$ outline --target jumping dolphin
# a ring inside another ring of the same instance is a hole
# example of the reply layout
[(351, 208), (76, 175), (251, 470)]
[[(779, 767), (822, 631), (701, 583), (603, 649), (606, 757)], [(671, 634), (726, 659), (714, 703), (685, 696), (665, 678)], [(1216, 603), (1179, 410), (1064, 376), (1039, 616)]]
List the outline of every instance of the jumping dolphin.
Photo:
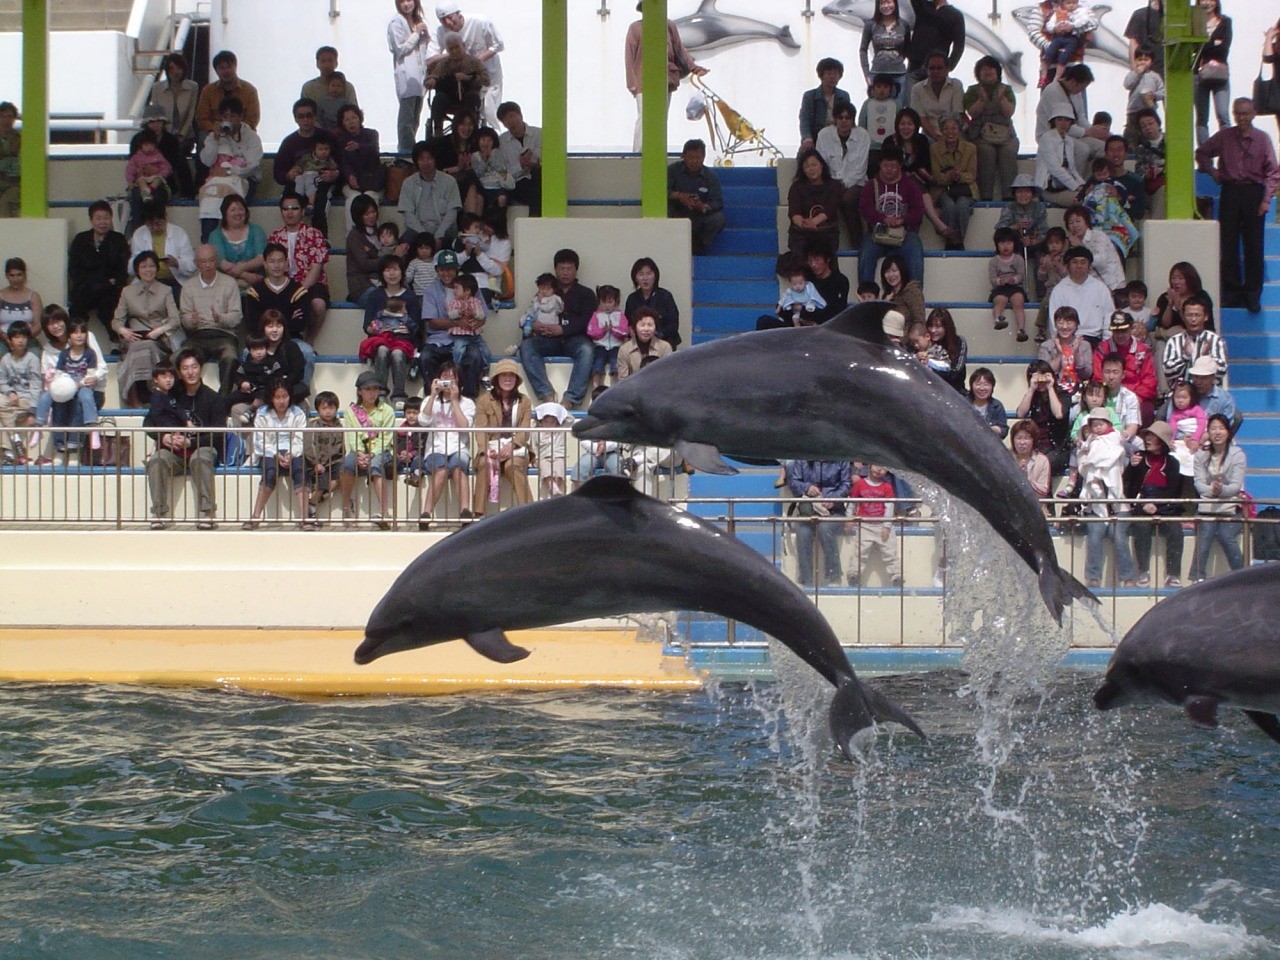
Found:
[[(1009, 82), (1025, 86), (1021, 64), (1023, 54), (1012, 50), (999, 35), (980, 19), (962, 11), (965, 20), (966, 44), (971, 44), (999, 61)], [(861, 31), (867, 22), (872, 20), (876, 12), (876, 0), (834, 0), (821, 9), (825, 16)], [(914, 26), (915, 11), (910, 4), (903, 2), (900, 6), (900, 15), (903, 21), (910, 26)]]
[(1094, 703), (1102, 711), (1142, 699), (1163, 700), (1183, 707), (1193, 724), (1215, 728), (1219, 704), (1239, 707), (1265, 733), (1280, 744), (1280, 596), (1280, 564), (1267, 564), (1237, 571), (1189, 587), (1151, 608), (1131, 629), (1114, 651), (1103, 683), (1094, 696)]
[(573, 433), (583, 439), (606, 439), (676, 448), (694, 468), (705, 472), (733, 473), (720, 454), (749, 459), (865, 460), (921, 474), (976, 509), (1037, 574), (1041, 596), (1057, 621), (1073, 597), (1095, 599), (1087, 589), (1059, 566), (1041, 505), (1007, 449), (975, 414), (967, 400), (910, 355), (884, 339), (882, 321), (893, 305), (879, 301), (857, 304), (823, 326), (747, 333), (682, 350), (608, 389), (573, 426)]
[[(635, 490), (625, 478), (599, 475), (572, 494), (519, 507), (476, 523), (429, 548), (406, 568), (372, 613), (354, 660), (363, 665), (387, 654), (462, 638), (489, 658), (508, 663), (529, 653), (506, 640), (503, 630), (541, 627), (595, 617), (683, 609), (713, 613), (750, 624), (781, 641), (837, 688), (829, 713), (830, 729), (843, 754), (852, 760), (850, 738), (877, 720), (893, 720), (924, 736), (915, 721), (898, 706), (857, 679), (829, 624), (806, 595), (759, 553), (713, 525)], [(549, 560), (531, 568), (530, 550)]]
[(705, 51), (728, 47), (736, 44), (758, 40), (775, 40), (786, 48), (797, 49), (801, 46), (793, 37), (789, 26), (778, 27), (762, 21), (719, 12), (717, 8), (717, 0), (701, 0), (697, 9), (693, 14), (676, 19), (674, 23), (685, 47), (691, 51)]

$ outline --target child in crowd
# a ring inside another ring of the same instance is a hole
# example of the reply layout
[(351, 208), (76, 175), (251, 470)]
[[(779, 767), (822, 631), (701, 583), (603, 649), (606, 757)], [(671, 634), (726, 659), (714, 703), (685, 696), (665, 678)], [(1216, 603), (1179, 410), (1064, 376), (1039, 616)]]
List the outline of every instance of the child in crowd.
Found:
[(1138, 230), (1124, 207), (1124, 199), (1131, 194), (1126, 185), (1113, 177), (1105, 156), (1094, 159), (1091, 168), (1091, 175), (1082, 188), (1079, 195), (1080, 203), (1092, 214), (1093, 229), (1106, 235), (1116, 247), (1121, 257), (1127, 257), (1140, 236)]
[(447, 313), (453, 324), (447, 331), (453, 339), (452, 356), (454, 364), (461, 367), (469, 345), (477, 342), (483, 351), (486, 366), (493, 361), (483, 340), (482, 333), (487, 317), (485, 301), (479, 294), (479, 285), (474, 275), (460, 272), (455, 279), (451, 296), (446, 305)]
[(315, 397), (316, 416), (309, 421), (304, 444), (304, 452), (308, 470), (310, 498), (308, 509), (308, 517), (315, 518), (320, 503), (329, 497), (338, 486), (340, 469), (346, 452), (344, 440), (338, 415), (340, 404), (338, 397), (332, 391), (323, 391)]
[(1005, 329), (1009, 323), (1003, 318), (1006, 307), (1013, 307), (1017, 342), (1027, 342), (1028, 335), (1025, 329), (1026, 279), (1026, 263), (1023, 257), (1014, 251), (1019, 241), (1018, 235), (1011, 227), (1002, 227), (993, 232), (996, 253), (988, 262), (988, 272), (991, 289), (989, 301), (992, 305), (993, 324), (996, 330)]
[[(52, 423), (56, 426), (85, 426), (97, 424), (98, 412), (94, 389), (99, 383), (98, 369), (101, 361), (89, 344), (88, 322), (77, 318), (68, 324), (67, 345), (57, 356), (54, 376), (69, 376), (77, 386), (73, 398), (65, 401), (54, 401), (52, 407)], [(68, 447), (67, 436), (54, 432), (54, 449), (64, 453)], [(96, 432), (89, 434), (89, 444), (96, 447), (98, 436)]]
[(1070, 433), (1073, 442), (1079, 443), (1083, 435), (1090, 412), (1097, 409), (1107, 409), (1113, 426), (1119, 431), (1122, 427), (1118, 414), (1107, 406), (1107, 386), (1100, 380), (1090, 380), (1082, 387), (1080, 400), (1073, 406), (1073, 418)]
[(630, 337), (630, 326), (625, 314), (619, 309), (620, 291), (616, 286), (602, 285), (596, 289), (598, 308), (591, 316), (586, 333), (595, 344), (592, 371), (592, 388), (601, 386), (606, 371), (615, 383), (618, 378), (618, 353), (621, 346)]
[(1058, 4), (1046, 17), (1043, 29), (1045, 35), (1049, 38), (1043, 54), (1045, 65), (1054, 69), (1050, 82), (1060, 81), (1067, 66), (1082, 59), (1087, 36), (1097, 25), (1089, 5), (1081, 4), (1080, 0), (1059, 0)]
[(1055, 226), (1046, 230), (1044, 250), (1038, 261), (1036, 273), (1040, 296), (1040, 305), (1036, 321), (1037, 330), (1036, 341), (1041, 344), (1047, 339), (1050, 295), (1053, 289), (1067, 274), (1065, 256), (1068, 240), (1065, 230), (1061, 227)]
[[(598, 473), (619, 475), (623, 473), (621, 463), (621, 446), (618, 442), (610, 440), (586, 440), (579, 443), (580, 456), (573, 474), (575, 490)], [(592, 390), (590, 399), (593, 402), (606, 391), (607, 387), (602, 386)]]
[[(8, 330), (9, 350), (0, 360), (0, 427), (35, 426), (35, 411), (43, 386), (40, 358), (29, 350), (31, 335), (30, 326), (24, 321), (14, 321)], [(5, 444), (3, 448), (4, 462), (26, 464), (30, 459), (27, 454), (28, 442), (32, 434), (14, 433), (11, 438), (12, 446)]]
[(1157, 104), (1165, 100), (1165, 83), (1159, 72), (1153, 69), (1154, 61), (1153, 51), (1149, 46), (1141, 45), (1135, 51), (1133, 57), (1133, 69), (1127, 72), (1123, 80), (1123, 87), (1130, 92), (1126, 109), (1126, 122), (1123, 135), (1131, 146), (1137, 143), (1142, 137), (1137, 115), (1144, 109), (1155, 109)]
[(258, 410), (268, 403), (267, 384), (269, 376), (267, 351), (269, 343), (262, 334), (253, 334), (246, 339), (247, 357), (237, 362), (231, 378), (236, 390), (228, 397), (232, 420), (246, 426), (253, 424)]
[(325, 95), (317, 99), (316, 103), (317, 111), (317, 126), (324, 130), (335, 131), (339, 125), (339, 115), (341, 110), (348, 102), (345, 95), (346, 89), (346, 77), (341, 71), (334, 71), (326, 80)]
[(507, 206), (511, 192), (515, 189), (515, 179), (508, 167), (506, 159), (499, 149), (497, 132), (488, 128), (481, 128), (476, 136), (477, 150), (471, 157), (471, 168), (479, 181), (484, 195), (484, 206), (486, 210), (503, 209)]
[(300, 407), (292, 403), (290, 387), (283, 379), (275, 378), (267, 385), (266, 392), (269, 401), (258, 417), (258, 429), (253, 436), (253, 462), (261, 464), (262, 476), (250, 519), (243, 524), (243, 529), (252, 530), (259, 526), (266, 504), (274, 492), (280, 474), (288, 472), (294, 491), (299, 528), (314, 529), (318, 524), (309, 516), (304, 449), (304, 430), (307, 424), (306, 414)]
[(949, 373), (951, 369), (950, 362), (945, 349), (940, 343), (935, 343), (930, 335), (927, 323), (923, 321), (914, 321), (906, 330), (903, 340), (920, 362), (939, 375)]
[(1003, 209), (996, 225), (997, 229), (1007, 227), (1015, 230), (1025, 262), (1028, 279), (1036, 276), (1039, 256), (1048, 228), (1048, 212), (1034, 179), (1030, 174), (1018, 174), (1011, 186), (1013, 198)]
[(1136, 338), (1138, 328), (1141, 327), (1144, 339), (1147, 332), (1154, 328), (1155, 322), (1147, 305), (1148, 295), (1148, 288), (1142, 280), (1133, 280), (1127, 284), (1124, 291), (1125, 305), (1124, 311), (1132, 320), (1134, 324), (1134, 334)]
[(294, 187), (298, 195), (306, 198), (306, 216), (311, 218), (315, 201), (319, 176), (323, 173), (339, 171), (338, 165), (333, 156), (333, 146), (330, 140), (316, 137), (309, 152), (302, 155), (290, 171), (294, 176)]
[[(381, 309), (365, 324), (366, 335), (358, 347), (358, 359), (374, 365), (374, 375), (384, 391), (393, 391), (393, 401), (405, 396), (404, 379), (415, 351), (416, 322), (410, 317), (408, 306), (403, 296), (387, 297)], [(387, 266), (387, 272), (396, 270), (399, 261), (392, 261)]]
[(900, 106), (894, 95), (896, 82), (893, 76), (878, 74), (873, 77), (869, 96), (859, 112), (858, 125), (868, 132), (871, 141), (869, 154), (867, 174), (869, 178), (875, 177), (878, 170), (880, 152), (885, 140), (895, 133), (895, 119)]
[(1194, 475), (1194, 456), (1198, 450), (1207, 425), (1207, 416), (1198, 403), (1192, 385), (1185, 381), (1177, 381), (1170, 391), (1170, 407), (1167, 419), (1173, 435), (1172, 452), (1179, 464), (1181, 475), (1190, 477)]
[(539, 480), (539, 497), (543, 499), (565, 494), (567, 466), (565, 433), (554, 428), (562, 427), (570, 418), (568, 411), (559, 403), (542, 403), (533, 410), (534, 424), (541, 429), (534, 432), (533, 444)]
[(436, 243), (434, 235), (429, 232), (424, 231), (416, 235), (414, 242), (415, 257), (409, 264), (404, 275), (404, 282), (419, 298), (423, 297), (426, 290), (436, 283), (437, 277), (435, 265)]
[(858, 301), (878, 300), (880, 297), (880, 290), (878, 284), (873, 281), (866, 281), (859, 284), (855, 291)]
[(477, 407), (473, 400), (460, 394), (460, 371), (451, 360), (445, 360), (427, 391), (427, 398), (419, 415), (419, 423), (429, 428), (426, 453), (422, 468), (430, 482), (418, 528), (428, 527), (433, 521), (433, 513), (447, 486), (451, 484), (461, 520), (468, 520), (476, 516), (469, 505), (468, 472), (470, 467), (469, 440), (460, 430), (473, 425)]
[(1101, 128), (1104, 132), (1105, 137), (1111, 135), (1111, 128), (1113, 121), (1112, 115), (1106, 111), (1097, 111), (1092, 118), (1092, 125)]
[(825, 309), (827, 303), (810, 280), (803, 264), (798, 264), (787, 273), (788, 287), (783, 293), (777, 308), (777, 316), (795, 326), (808, 326), (813, 324), (812, 316), (816, 311)]
[(395, 447), (398, 471), (402, 476), (406, 485), (413, 487), (420, 486), (423, 475), (424, 450), (427, 438), (425, 431), (419, 428), (419, 415), (422, 405), (421, 397), (407, 397), (404, 402), (402, 420), (395, 438)]
[(154, 199), (166, 202), (171, 198), (166, 178), (173, 176), (173, 168), (160, 151), (158, 137), (150, 129), (145, 129), (134, 137), (135, 152), (129, 157), (126, 167), (126, 181), (129, 188), (138, 192), (140, 202)]
[(904, 583), (898, 548), (891, 522), (895, 514), (895, 504), (891, 502), (872, 502), (893, 499), (895, 495), (893, 483), (889, 478), (887, 468), (878, 464), (869, 464), (867, 477), (858, 477), (853, 484), (849, 496), (860, 501), (854, 505), (854, 515), (862, 519), (846, 524), (846, 533), (858, 535), (855, 566), (848, 576), (848, 584), (855, 587), (861, 584), (863, 565), (877, 553), (884, 563), (892, 585), (898, 588)]
[(395, 426), (395, 410), (382, 398), (383, 388), (373, 371), (363, 371), (356, 380), (358, 401), (351, 404), (342, 412), (342, 425), (348, 429), (345, 438), (347, 452), (342, 463), (340, 481), (344, 527), (352, 527), (357, 523), (358, 511), (353, 494), (357, 476), (367, 476), (372, 491), (370, 519), (377, 528), (384, 530), (391, 528), (387, 520), (389, 491), (386, 479), (393, 471), (394, 436), (390, 429)]
[[(1123, 471), (1129, 459), (1124, 441), (1114, 426), (1109, 412), (1104, 407), (1088, 410), (1086, 426), (1078, 453), (1078, 467), (1080, 482), (1079, 498), (1087, 502), (1083, 515), (1101, 518), (1126, 515), (1129, 511), (1128, 501), (1124, 499)], [(1126, 526), (1095, 519), (1084, 527), (1087, 534), (1085, 572), (1087, 583), (1091, 588), (1100, 586), (1103, 558), (1102, 552), (1103, 540), (1110, 535), (1114, 541), (1117, 580), (1125, 587), (1133, 586), (1134, 571)]]
[(398, 225), (389, 221), (379, 224), (377, 231), (377, 236), (379, 247), (379, 258), (394, 254), (400, 240), (400, 231)]
[(535, 280), (537, 292), (521, 322), (522, 337), (526, 339), (531, 336), (535, 323), (559, 324), (559, 316), (564, 310), (563, 299), (555, 292), (557, 283), (554, 274), (544, 272)]

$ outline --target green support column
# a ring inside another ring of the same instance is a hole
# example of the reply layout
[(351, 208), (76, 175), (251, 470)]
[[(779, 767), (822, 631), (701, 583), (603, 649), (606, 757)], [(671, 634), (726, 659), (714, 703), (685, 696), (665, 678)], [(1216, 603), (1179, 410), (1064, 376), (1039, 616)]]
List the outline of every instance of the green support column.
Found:
[(1203, 21), (1193, 22), (1193, 12), (1188, 0), (1165, 0), (1166, 161), (1166, 218), (1172, 220), (1192, 220), (1195, 215), (1194, 117), (1192, 64), (1199, 50), (1207, 38), (1204, 34)]
[(542, 125), (543, 145), (542, 168), (542, 209), (544, 217), (566, 218), (567, 209), (568, 4), (568, 0), (543, 0), (542, 43), (542, 90), (543, 108)]
[(48, 123), (48, 51), (49, 39), (48, 0), (23, 0), (22, 7), (23, 88), (21, 146), (20, 150), (21, 190), (20, 212), (23, 217), (44, 219), (47, 215), (48, 180), (47, 161)]
[(642, 128), (641, 195), (642, 217), (664, 218), (667, 214), (666, 165), (667, 135), (667, 0), (645, 0), (642, 15)]

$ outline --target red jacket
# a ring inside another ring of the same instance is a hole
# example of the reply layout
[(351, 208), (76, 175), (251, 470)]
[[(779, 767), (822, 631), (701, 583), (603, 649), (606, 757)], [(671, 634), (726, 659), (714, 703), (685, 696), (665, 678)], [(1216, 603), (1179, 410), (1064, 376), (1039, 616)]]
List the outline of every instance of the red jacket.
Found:
[(1101, 342), (1095, 353), (1094, 364), (1095, 377), (1100, 377), (1103, 358), (1114, 352), (1119, 352), (1125, 359), (1125, 368), (1122, 385), (1135, 393), (1140, 400), (1154, 402), (1157, 395), (1157, 384), (1153, 353), (1147, 345), (1135, 339), (1131, 339), (1127, 350), (1122, 350), (1116, 347), (1111, 339)]

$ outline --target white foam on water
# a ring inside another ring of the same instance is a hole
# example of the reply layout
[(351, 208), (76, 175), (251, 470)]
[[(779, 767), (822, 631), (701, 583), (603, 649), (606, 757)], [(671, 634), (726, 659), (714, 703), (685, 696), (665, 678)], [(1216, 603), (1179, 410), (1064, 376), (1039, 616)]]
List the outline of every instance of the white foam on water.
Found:
[(927, 928), (942, 931), (986, 932), (1001, 937), (1078, 949), (1086, 956), (1097, 956), (1097, 951), (1107, 951), (1108, 955), (1125, 960), (1171, 960), (1184, 957), (1199, 960), (1229, 960), (1271, 946), (1265, 938), (1251, 935), (1241, 924), (1208, 921), (1193, 913), (1180, 911), (1162, 903), (1156, 903), (1117, 914), (1097, 926), (1074, 928), (1068, 920), (1040, 918), (1020, 910), (976, 907), (950, 907), (936, 912)]

